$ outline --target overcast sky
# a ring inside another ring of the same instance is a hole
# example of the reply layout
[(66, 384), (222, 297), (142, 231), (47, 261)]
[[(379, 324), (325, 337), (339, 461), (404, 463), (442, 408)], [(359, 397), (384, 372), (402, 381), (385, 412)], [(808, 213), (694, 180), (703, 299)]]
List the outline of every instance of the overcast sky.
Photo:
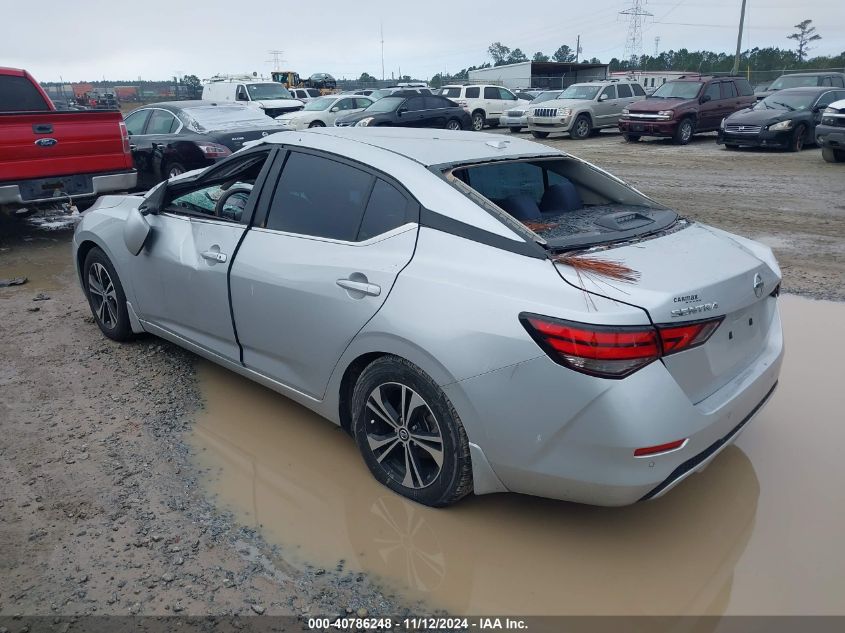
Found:
[[(480, 3), (461, 0), (372, 0), (353, 2), (346, 0), (201, 0), (197, 1), (153, 0), (114, 3), (95, 0), (43, 0), (36, 2), (0, 0), (4, 28), (0, 44), (0, 65), (26, 68), (40, 81), (103, 79), (163, 79), (178, 74), (197, 74), (201, 79), (216, 74), (268, 73), (272, 68), (270, 49), (282, 49), (283, 66), (305, 76), (326, 71), (338, 78), (357, 78), (363, 71), (381, 77), (379, 23), (383, 23), (385, 77), (401, 73), (424, 79), (440, 71), (453, 72), (488, 60), (487, 47), (495, 40), (530, 55), (539, 50), (551, 55), (562, 43), (573, 47), (580, 33), (584, 58), (597, 57), (604, 62), (623, 56), (628, 24), (618, 12), (630, 6), (631, 0), (592, 0), (586, 3), (557, 0), (541, 3), (488, 0)], [(733, 51), (741, 0), (655, 0), (644, 5), (655, 17), (646, 19), (643, 31), (643, 52), (654, 52), (656, 35), (661, 50), (682, 48)], [(845, 49), (845, 0), (749, 0), (743, 47), (793, 46), (786, 36), (801, 19), (812, 19), (823, 39), (815, 43), (811, 54), (838, 54)]]

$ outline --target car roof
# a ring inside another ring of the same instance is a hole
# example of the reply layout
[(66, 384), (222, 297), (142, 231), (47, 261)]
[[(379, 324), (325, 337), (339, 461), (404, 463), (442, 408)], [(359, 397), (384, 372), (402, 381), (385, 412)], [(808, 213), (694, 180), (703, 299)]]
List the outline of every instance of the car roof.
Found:
[(250, 106), (240, 104), (236, 102), (211, 100), (186, 100), (182, 101), (160, 102), (145, 104), (136, 109), (151, 108), (161, 108), (176, 111), (188, 108), (201, 107), (205, 106), (210, 107), (222, 106), (231, 107), (249, 108)]
[(830, 76), (828, 75), (840, 76), (844, 74), (844, 73), (837, 71), (818, 71), (814, 72), (787, 73), (778, 77), (781, 78), (793, 76)]
[[(491, 159), (512, 158), (523, 156), (562, 156), (562, 152), (553, 148), (523, 139), (504, 138), (500, 135), (467, 131), (463, 132), (395, 127), (362, 128), (352, 127), (325, 127), (301, 132), (295, 135), (297, 139), (295, 144), (332, 151), (333, 146), (339, 154), (350, 143), (366, 147), (375, 148), (405, 157), (427, 167), (437, 165), (473, 162)], [(294, 141), (294, 136), (289, 131), (267, 136), (262, 142), (271, 143), (286, 143)]]
[(842, 87), (826, 86), (805, 86), (803, 87), (796, 87), (779, 90), (774, 92), (771, 96), (787, 94), (819, 94), (831, 91), (842, 90)]

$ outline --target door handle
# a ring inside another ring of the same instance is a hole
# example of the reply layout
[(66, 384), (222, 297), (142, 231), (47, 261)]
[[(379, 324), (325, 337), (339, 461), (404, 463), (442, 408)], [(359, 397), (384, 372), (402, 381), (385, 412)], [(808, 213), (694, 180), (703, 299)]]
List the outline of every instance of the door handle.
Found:
[(133, 144), (130, 144), (129, 147), (130, 151), (134, 151), (137, 149), (137, 145)]
[(338, 286), (347, 290), (364, 293), (366, 295), (375, 296), (379, 296), (381, 292), (381, 288), (378, 285), (360, 281), (356, 281), (351, 279), (338, 279), (336, 282)]
[(205, 259), (210, 261), (215, 262), (223, 263), (227, 261), (227, 254), (218, 251), (210, 250), (201, 253), (201, 256)]

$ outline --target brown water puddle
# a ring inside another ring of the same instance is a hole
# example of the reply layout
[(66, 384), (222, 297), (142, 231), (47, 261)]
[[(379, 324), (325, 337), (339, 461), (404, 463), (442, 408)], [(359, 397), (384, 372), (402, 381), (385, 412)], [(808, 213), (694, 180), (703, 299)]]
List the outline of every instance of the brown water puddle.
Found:
[(26, 276), (28, 281), (25, 285), (6, 288), (0, 288), (0, 293), (24, 290), (57, 290), (67, 283), (61, 277), (72, 265), (71, 242), (73, 227), (56, 230), (46, 230), (31, 226), (22, 219), (4, 217), (0, 214), (0, 280)]
[(330, 569), (342, 558), (347, 569), (366, 571), (382, 579), (390, 590), (460, 614), (506, 613), (511, 614), (845, 614), (845, 491), (845, 458), (845, 389), (842, 384), (843, 339), (835, 335), (845, 320), (845, 305), (783, 297), (782, 306), (788, 349), (780, 387), (771, 403), (733, 446), (725, 450), (709, 467), (657, 501), (620, 509), (603, 509), (514, 495), (497, 495), (466, 499), (453, 508), (436, 510), (405, 501), (373, 481), (350, 438), (334, 426), (287, 399), (209, 363), (198, 365), (207, 406), (197, 421), (193, 439), (200, 465), (209, 469), (208, 488), (245, 523), (259, 528), (295, 564), (310, 563)]

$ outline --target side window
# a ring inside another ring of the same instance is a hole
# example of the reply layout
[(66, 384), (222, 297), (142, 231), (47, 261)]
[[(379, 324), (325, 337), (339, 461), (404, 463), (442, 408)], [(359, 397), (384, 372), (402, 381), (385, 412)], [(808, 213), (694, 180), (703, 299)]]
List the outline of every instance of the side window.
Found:
[(162, 110), (153, 110), (146, 130), (146, 134), (167, 134), (172, 132), (178, 127), (178, 123), (175, 117), (169, 112)]
[(832, 103), (837, 100), (837, 91), (830, 91), (821, 95), (816, 104), (815, 107), (824, 109)]
[(613, 84), (609, 86), (605, 87), (601, 94), (599, 98), (602, 96), (606, 96), (607, 99), (616, 99), (616, 88)]
[(834, 77), (833, 80), (833, 85), (839, 87), (845, 87), (845, 79), (844, 81), (842, 77)]
[(405, 102), (404, 107), (409, 111), (418, 111), (426, 109), (426, 98), (419, 96), (421, 97), (414, 97), (410, 98)]
[(738, 91), (740, 96), (751, 96), (754, 94), (754, 90), (748, 81), (744, 79), (735, 79), (734, 82)]
[(832, 82), (831, 77), (824, 77), (821, 83), (819, 84), (822, 86), (833, 86)]
[(346, 110), (350, 110), (355, 108), (355, 100), (350, 98), (342, 99), (337, 103), (337, 107), (342, 111)]
[(313, 97), (317, 97), (321, 96), (321, 93), (316, 89), (307, 89), (306, 92), (308, 96)]
[(501, 98), (500, 97), (498, 88), (490, 86), (486, 86), (488, 87), (484, 87), (484, 99), (493, 99), (497, 100)]
[(238, 84), (236, 92), (236, 100), (241, 101), (249, 101), (249, 99), (245, 86)]
[(377, 179), (365, 211), (363, 219), (357, 237), (357, 241), (363, 241), (391, 230), (402, 225), (406, 222), (408, 201), (402, 193), (394, 187), (381, 179)]
[(465, 99), (476, 99), (480, 97), (480, 87), (467, 87), (465, 91)]
[(146, 122), (150, 114), (150, 110), (139, 110), (134, 112), (125, 119), (125, 123), (129, 134), (138, 135), (142, 134)]
[(707, 86), (704, 94), (710, 97), (713, 101), (721, 99), (721, 94), (719, 84), (719, 82), (713, 82)]
[(429, 96), (425, 98), (425, 109), (441, 109), (448, 106), (446, 100), (440, 97), (434, 96)]
[(364, 109), (371, 105), (372, 101), (368, 99), (364, 98), (356, 98), (355, 100), (356, 104), (355, 108), (359, 108)]
[(732, 98), (737, 96), (736, 87), (732, 81), (725, 81), (721, 83), (721, 95), (723, 99)]
[(619, 98), (629, 98), (633, 96), (632, 90), (631, 89), (631, 85), (627, 84), (618, 84), (617, 86), (618, 94)]
[[(639, 96), (645, 96), (645, 91), (641, 85), (639, 84), (632, 84), (631, 86), (633, 90), (634, 95)], [(652, 80), (652, 84), (653, 86), (654, 79), (653, 77)]]
[(498, 88), (501, 100), (507, 100), (516, 101), (517, 97), (507, 90), (503, 88)]
[(371, 188), (373, 177), (367, 173), (339, 162), (316, 156), (294, 152), (288, 157), (272, 200), (266, 225), (270, 229), (317, 237), (349, 241), (355, 240), (364, 210), (364, 205)]

